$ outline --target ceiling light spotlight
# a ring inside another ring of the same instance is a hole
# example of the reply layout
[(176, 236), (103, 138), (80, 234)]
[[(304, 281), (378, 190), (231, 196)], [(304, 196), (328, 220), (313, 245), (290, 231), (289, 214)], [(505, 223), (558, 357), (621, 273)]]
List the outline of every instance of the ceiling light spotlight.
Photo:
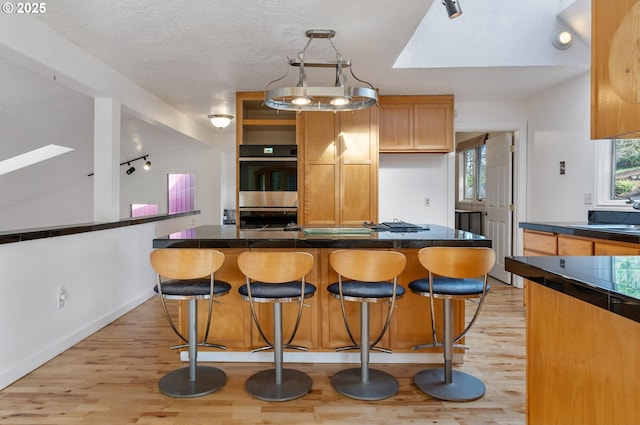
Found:
[(552, 45), (557, 49), (564, 50), (569, 48), (573, 43), (573, 35), (570, 31), (566, 30), (558, 30), (553, 33), (552, 38)]
[[(301, 111), (351, 111), (368, 108), (377, 104), (378, 98), (377, 93), (373, 86), (367, 82), (357, 78), (354, 74), (349, 60), (344, 60), (332, 40), (335, 35), (335, 30), (309, 30), (304, 34), (309, 38), (303, 50), (298, 53), (296, 59), (288, 59), (288, 67), (285, 75), (268, 83), (265, 89), (264, 105), (278, 110)], [(308, 86), (305, 67), (331, 69), (335, 74), (335, 86)], [(335, 60), (309, 60), (305, 56), (311, 43), (315, 39), (327, 40), (335, 52)], [(293, 67), (298, 67), (298, 75), (297, 84), (278, 88), (270, 88), (273, 84), (285, 79)], [(348, 86), (347, 82), (346, 67), (354, 79), (363, 85), (359, 87)]]
[(147, 160), (144, 165), (143, 167), (145, 170), (149, 170), (151, 167), (151, 162)]
[(134, 172), (135, 172), (135, 167), (131, 166), (126, 170), (126, 172), (129, 176), (130, 175)]
[(457, 0), (443, 0), (442, 3), (446, 8), (448, 15), (450, 19), (453, 19), (461, 15), (462, 11), (459, 5)]
[(222, 128), (226, 128), (234, 117), (232, 115), (224, 114), (213, 114), (206, 116), (210, 119), (211, 123), (214, 127), (222, 129)]

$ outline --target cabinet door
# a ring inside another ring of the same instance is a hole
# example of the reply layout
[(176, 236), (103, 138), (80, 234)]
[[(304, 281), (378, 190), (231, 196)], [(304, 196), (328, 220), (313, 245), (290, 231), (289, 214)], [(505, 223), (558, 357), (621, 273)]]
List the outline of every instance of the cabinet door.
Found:
[(413, 105), (409, 104), (395, 104), (387, 105), (381, 104), (379, 110), (379, 148), (381, 152), (384, 151), (410, 150), (413, 148)]
[(640, 35), (640, 3), (636, 0), (618, 0), (614, 2), (607, 0), (592, 0), (592, 31), (591, 114), (591, 139), (622, 138), (635, 138), (640, 134), (640, 124), (638, 120), (640, 113), (640, 92), (638, 88), (638, 50), (638, 39)]
[(378, 199), (378, 143), (377, 108), (370, 108), (363, 110), (334, 114), (323, 112), (303, 112), (304, 162), (304, 203), (303, 224), (308, 226), (319, 225), (360, 225), (365, 221), (377, 221)]
[(421, 151), (452, 152), (453, 148), (452, 121), (452, 114), (449, 110), (449, 105), (444, 103), (440, 104), (414, 104), (414, 149)]
[(378, 199), (377, 178), (378, 174), (377, 111), (373, 108), (352, 112), (339, 113), (340, 122), (339, 145), (340, 152), (338, 161), (340, 165), (339, 198), (340, 205), (339, 220), (340, 225), (360, 225), (365, 221), (377, 221)]
[(321, 112), (303, 113), (304, 161), (304, 201), (303, 224), (308, 226), (319, 225), (336, 225), (339, 221), (339, 194), (336, 189), (339, 181), (339, 168), (337, 162), (338, 153), (336, 139), (336, 117), (333, 113)]

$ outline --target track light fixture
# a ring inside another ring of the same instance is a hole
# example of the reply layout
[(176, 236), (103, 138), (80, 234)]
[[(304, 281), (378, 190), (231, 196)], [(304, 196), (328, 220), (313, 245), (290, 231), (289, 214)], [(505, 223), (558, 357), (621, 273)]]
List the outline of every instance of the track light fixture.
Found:
[[(146, 161), (143, 167), (145, 170), (149, 170), (151, 167), (151, 162), (147, 159), (149, 155), (145, 155), (129, 160), (125, 161), (119, 164), (120, 166), (127, 165), (128, 167), (125, 174), (129, 175), (133, 174), (136, 170), (135, 167), (131, 166), (131, 163), (138, 160), (144, 160)], [(95, 173), (91, 173), (87, 175), (92, 177)]]
[[(288, 60), (288, 67), (285, 75), (268, 83), (265, 89), (265, 105), (277, 110), (300, 111), (351, 111), (368, 108), (377, 104), (377, 93), (373, 86), (367, 82), (359, 79), (353, 73), (350, 60), (345, 60), (335, 46), (331, 39), (336, 35), (334, 30), (310, 30), (305, 33), (309, 39), (303, 50), (298, 53), (296, 58)], [(312, 41), (317, 39), (327, 40), (335, 52), (335, 60), (319, 60), (306, 58), (307, 49)], [(328, 69), (335, 73), (335, 84), (331, 86), (311, 86), (307, 84), (307, 75), (304, 68), (323, 68)], [(284, 80), (292, 67), (298, 68), (298, 75), (297, 84), (292, 80), (291, 85), (279, 88), (270, 88), (273, 84)], [(363, 85), (359, 87), (347, 85), (347, 68), (354, 79)]]
[(442, 3), (446, 8), (448, 15), (450, 19), (453, 19), (461, 15), (462, 11), (459, 5), (457, 0), (443, 0)]

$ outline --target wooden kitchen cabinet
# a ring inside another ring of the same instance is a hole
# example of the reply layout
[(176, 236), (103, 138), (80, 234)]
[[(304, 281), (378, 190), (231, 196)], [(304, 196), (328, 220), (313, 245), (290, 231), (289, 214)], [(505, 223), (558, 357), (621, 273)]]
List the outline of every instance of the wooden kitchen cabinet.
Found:
[(325, 112), (304, 112), (300, 121), (300, 128), (302, 153), (304, 196), (302, 218), (302, 224), (306, 226), (329, 225), (337, 226), (360, 225), (365, 221), (377, 221), (378, 207), (378, 120), (377, 107), (351, 112), (341, 112), (336, 114)]
[(444, 153), (453, 151), (454, 140), (453, 129), (453, 95), (440, 95), (438, 96), (381, 96), (379, 102), (379, 146), (380, 152), (399, 153), (421, 152)]
[(593, 240), (589, 239), (575, 237), (564, 235), (558, 235), (558, 256), (589, 256), (593, 255), (594, 249), (594, 244)]
[(592, 53), (591, 76), (591, 139), (622, 138), (640, 138), (640, 57), (638, 53), (638, 40), (640, 36), (640, 3), (636, 0), (618, 0), (613, 2), (608, 0), (592, 0)]
[(637, 244), (625, 243), (608, 242), (596, 241), (594, 245), (594, 255), (601, 256), (631, 255), (640, 255), (640, 245)]
[(540, 255), (550, 255), (555, 256), (558, 252), (558, 239), (557, 235), (553, 233), (525, 230), (523, 236), (523, 243), (526, 256), (531, 254), (526, 254), (526, 252), (531, 252)]

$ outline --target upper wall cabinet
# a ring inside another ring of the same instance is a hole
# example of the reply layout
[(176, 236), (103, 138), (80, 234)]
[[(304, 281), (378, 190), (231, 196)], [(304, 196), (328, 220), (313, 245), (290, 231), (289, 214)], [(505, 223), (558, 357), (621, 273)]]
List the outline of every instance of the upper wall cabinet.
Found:
[(436, 96), (381, 96), (379, 100), (379, 149), (381, 153), (400, 153), (421, 152), (444, 153), (453, 151), (454, 140), (453, 133), (453, 105), (454, 99), (452, 95), (440, 95)]
[(640, 138), (640, 51), (639, 47), (640, 33), (640, 0), (592, 0), (592, 47), (591, 98), (591, 139), (618, 138)]
[(237, 144), (277, 144), (296, 145), (296, 113), (291, 111), (278, 111), (264, 105), (264, 92), (240, 92), (236, 93), (236, 132)]

